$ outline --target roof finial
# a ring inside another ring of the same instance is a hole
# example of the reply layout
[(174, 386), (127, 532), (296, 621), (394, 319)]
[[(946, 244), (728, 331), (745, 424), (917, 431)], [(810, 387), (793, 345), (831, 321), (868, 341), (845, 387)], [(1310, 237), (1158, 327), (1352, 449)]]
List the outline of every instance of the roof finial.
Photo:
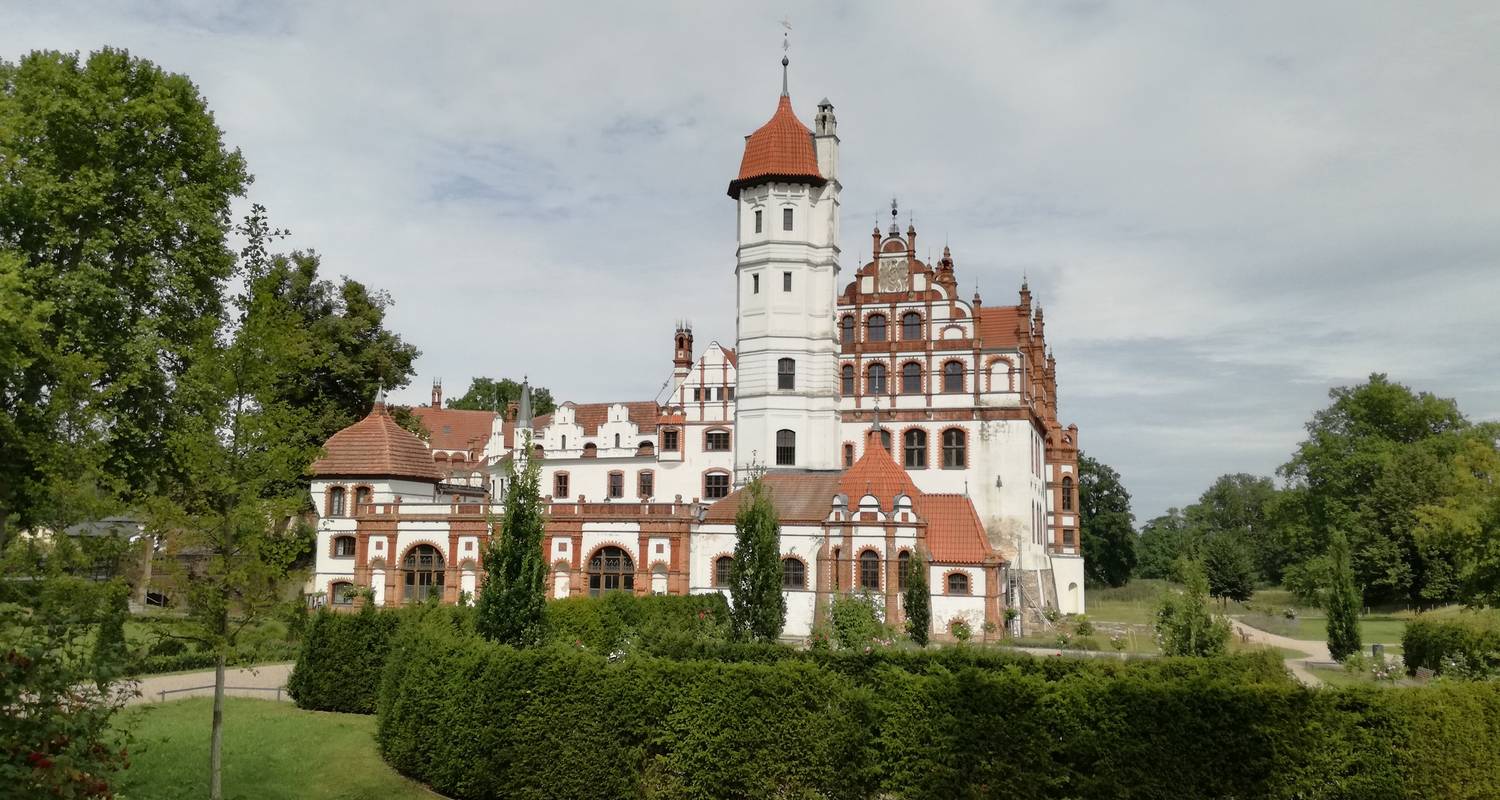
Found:
[(894, 195), (891, 202), (891, 216), (892, 218), (889, 232), (891, 236), (895, 236), (899, 235), (899, 229), (897, 221), (898, 215), (898, 206), (897, 199)]
[(880, 410), (879, 399), (877, 396), (873, 402), (873, 420), (871, 430), (877, 431), (882, 429), (880, 422)]
[(789, 59), (786, 54), (789, 49), (789, 33), (792, 27), (788, 17), (784, 17), (779, 24), (784, 28), (783, 41), (783, 47), (784, 55), (781, 61), (783, 68), (783, 85), (781, 95), (784, 97), (789, 96), (788, 83), (788, 71)]

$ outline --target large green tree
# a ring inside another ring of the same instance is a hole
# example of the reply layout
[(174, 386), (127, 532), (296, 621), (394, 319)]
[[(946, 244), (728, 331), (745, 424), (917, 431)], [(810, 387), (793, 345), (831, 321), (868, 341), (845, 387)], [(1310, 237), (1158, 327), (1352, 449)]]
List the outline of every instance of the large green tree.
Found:
[[(498, 380), (486, 377), (475, 377), (464, 394), (456, 398), (449, 398), (446, 402), (446, 407), (456, 409), (479, 410), (497, 410), (503, 412), (510, 402), (518, 402), (521, 395), (522, 383), (506, 378)], [(555, 409), (555, 402), (549, 390), (541, 387), (531, 386), (532, 410), (535, 415), (551, 414)]]
[(742, 503), (736, 518), (736, 541), (730, 573), (731, 625), (736, 638), (767, 642), (775, 641), (780, 635), (786, 618), (786, 601), (783, 592), (779, 537), (779, 518), (771, 499), (769, 489), (760, 477), (756, 477), (745, 488)]
[(88, 500), (133, 500), (150, 494), (179, 470), (167, 440), (193, 410), (176, 400), (202, 341), (217, 330), (225, 312), (221, 293), (236, 261), (226, 244), (231, 199), (242, 194), (249, 180), (241, 154), (227, 148), (205, 102), (191, 81), (120, 50), (106, 48), (89, 56), (35, 51), (16, 63), (0, 62), (0, 327), (21, 331), (0, 348), (0, 523), (0, 529), (62, 523), (97, 511)]
[[(490, 640), (519, 647), (533, 646), (542, 642), (545, 632), (545, 578), (547, 566), (543, 549), (545, 510), (540, 497), (540, 460), (528, 457), (521, 470), (510, 479), (505, 499), (503, 517), (498, 529), (492, 534), (483, 558), (484, 579), (477, 602), (476, 630)], [(529, 436), (522, 453), (532, 452)]]
[(1425, 504), (1416, 510), (1418, 543), (1426, 550), (1453, 553), (1452, 579), (1457, 597), (1468, 605), (1500, 607), (1500, 454), (1492, 443), (1477, 438), (1465, 442), (1463, 450), (1453, 459), (1449, 481), (1449, 494), (1439, 502)]
[(1168, 509), (1165, 514), (1151, 519), (1143, 525), (1136, 545), (1137, 561), (1136, 575), (1141, 578), (1160, 579), (1172, 579), (1175, 574), (1175, 565), (1178, 559), (1192, 554), (1196, 547), (1196, 532), (1190, 529), (1186, 518), (1182, 511), (1174, 507)]
[(1085, 560), (1086, 579), (1094, 585), (1119, 586), (1129, 580), (1136, 564), (1135, 539), (1129, 493), (1122, 485), (1119, 474), (1112, 468), (1080, 451), (1079, 458), (1078, 502), (1079, 509), (1081, 546)]
[(1273, 511), (1277, 490), (1271, 478), (1239, 473), (1220, 476), (1200, 497), (1197, 503), (1184, 509), (1190, 526), (1205, 535), (1227, 535), (1240, 542), (1253, 561), (1255, 569), (1261, 578), (1269, 582), (1279, 581), (1288, 557), (1288, 547)]
[(1232, 600), (1243, 602), (1249, 599), (1253, 593), (1256, 571), (1249, 547), (1243, 539), (1233, 533), (1225, 532), (1215, 532), (1203, 539), (1200, 549), (1203, 568), (1208, 581), (1210, 595), (1223, 601)]

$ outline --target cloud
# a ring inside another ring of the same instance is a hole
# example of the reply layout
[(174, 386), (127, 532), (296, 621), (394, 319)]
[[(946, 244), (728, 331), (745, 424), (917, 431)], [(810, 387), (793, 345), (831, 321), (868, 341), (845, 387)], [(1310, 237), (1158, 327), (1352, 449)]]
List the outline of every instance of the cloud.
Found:
[[(1332, 3), (1309, 6), (1017, 2), (1013, 4), (833, 4), (793, 15), (791, 95), (805, 120), (823, 95), (835, 102), (843, 144), (845, 271), (863, 263), (869, 227), (896, 194), (919, 226), (919, 250), (951, 244), (964, 290), (978, 285), (987, 303), (1012, 302), (1024, 273), (1046, 310), (1066, 421), (1078, 422), (1085, 449), (1121, 471), (1143, 518), (1191, 500), (1221, 472), (1269, 472), (1286, 457), (1329, 388), (1377, 371), (1458, 400), (1474, 417), (1500, 418), (1500, 147), (1493, 97), (1500, 95), (1500, 16), (1489, 3), (1447, 4), (1440, 13), (1404, 4)], [(230, 143), (242, 148), (257, 178), (251, 191), (299, 246), (319, 249), (327, 268), (392, 292), (392, 325), (424, 351), (418, 381), (398, 399), (424, 401), (427, 378), (441, 376), (455, 393), (474, 375), (529, 375), (565, 399), (651, 398), (669, 372), (672, 320), (691, 317), (701, 342), (734, 339), (732, 204), (724, 195), (746, 135), (771, 115), (780, 84), (777, 14), (714, 4), (458, 4), (103, 2), (12, 3), (0, 10), (0, 58), (31, 50), (123, 46), (198, 81)]]

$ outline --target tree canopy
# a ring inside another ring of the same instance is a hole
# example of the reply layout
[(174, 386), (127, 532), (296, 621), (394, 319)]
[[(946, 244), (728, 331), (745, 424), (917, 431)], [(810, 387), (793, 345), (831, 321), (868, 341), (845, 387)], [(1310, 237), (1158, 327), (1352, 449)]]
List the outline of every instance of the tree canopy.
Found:
[(1122, 484), (1118, 472), (1080, 451), (1079, 459), (1078, 501), (1080, 522), (1080, 542), (1085, 561), (1086, 579), (1095, 585), (1120, 586), (1128, 580), (1136, 566), (1135, 537), (1129, 493)]
[[(460, 397), (447, 399), (445, 406), (454, 409), (479, 410), (495, 410), (504, 412), (510, 402), (519, 402), (522, 383), (508, 378), (503, 378), (498, 380), (486, 377), (474, 377), (471, 382), (468, 390)], [(555, 409), (555, 403), (549, 389), (532, 385), (532, 410), (535, 415), (551, 414)]]

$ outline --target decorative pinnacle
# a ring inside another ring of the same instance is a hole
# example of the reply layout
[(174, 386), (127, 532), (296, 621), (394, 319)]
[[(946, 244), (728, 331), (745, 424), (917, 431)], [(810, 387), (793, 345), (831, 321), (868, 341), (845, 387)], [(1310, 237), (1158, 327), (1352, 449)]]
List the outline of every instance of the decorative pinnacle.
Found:
[(898, 206), (896, 197), (893, 196), (891, 203), (891, 223), (889, 233), (892, 237), (899, 235), (899, 228), (897, 220), (898, 216)]
[(784, 55), (781, 61), (783, 68), (783, 81), (782, 96), (789, 96), (788, 85), (788, 70), (789, 60), (786, 54), (789, 50), (789, 33), (792, 27), (788, 17), (785, 17), (779, 22), (784, 29), (783, 40), (783, 47)]

